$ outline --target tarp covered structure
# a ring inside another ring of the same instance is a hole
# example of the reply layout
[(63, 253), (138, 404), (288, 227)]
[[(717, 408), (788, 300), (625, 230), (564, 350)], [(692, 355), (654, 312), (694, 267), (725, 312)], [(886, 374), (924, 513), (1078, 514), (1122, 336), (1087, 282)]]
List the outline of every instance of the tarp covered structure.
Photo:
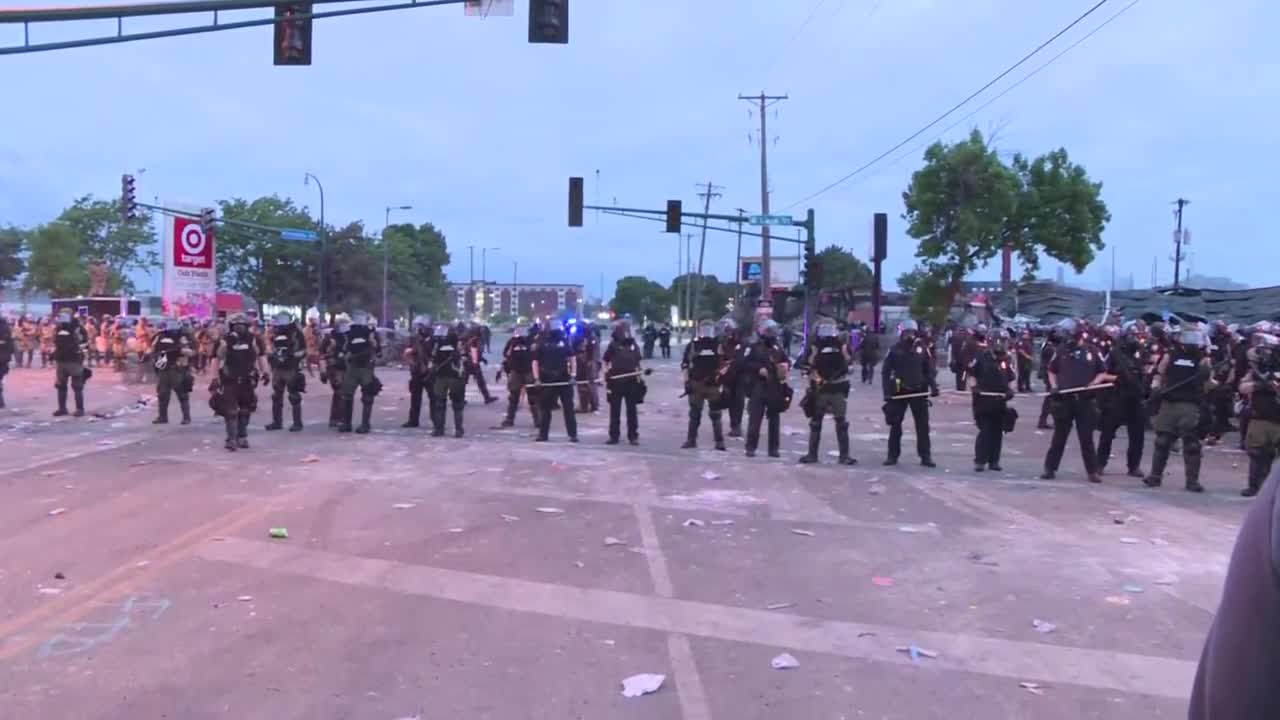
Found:
[[(1111, 293), (1111, 309), (1126, 319), (1174, 314), (1248, 325), (1263, 320), (1280, 321), (1280, 285), (1263, 288), (1236, 290), (1217, 290), (1182, 288), (1175, 294), (1171, 288), (1118, 291)], [(1044, 323), (1052, 323), (1067, 317), (1085, 317), (1095, 321), (1101, 320), (1107, 308), (1106, 292), (1069, 287), (1048, 281), (1036, 281), (1019, 285), (999, 298), (996, 306), (1005, 314), (1020, 313), (1037, 317)]]

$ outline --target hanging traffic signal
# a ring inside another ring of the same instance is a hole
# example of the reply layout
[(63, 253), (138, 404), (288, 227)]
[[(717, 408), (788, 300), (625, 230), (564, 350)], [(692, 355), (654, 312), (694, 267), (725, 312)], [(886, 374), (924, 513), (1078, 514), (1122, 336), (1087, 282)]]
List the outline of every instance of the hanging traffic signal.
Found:
[(811, 289), (816, 289), (822, 287), (822, 262), (815, 252), (815, 247), (813, 241), (806, 241), (804, 251), (804, 266), (803, 270), (804, 278), (804, 285)]
[(569, 180), (569, 208), (568, 223), (569, 227), (583, 227), (584, 200), (584, 180), (580, 177), (571, 177)]
[(203, 233), (206, 238), (212, 237), (215, 231), (215, 211), (211, 208), (204, 208), (201, 212), (201, 226)]
[(131, 175), (125, 173), (122, 177), (121, 206), (121, 218), (123, 222), (129, 222), (137, 218), (136, 183), (135, 178)]
[(677, 234), (681, 232), (682, 224), (682, 200), (668, 200), (666, 211), (666, 225), (665, 232)]
[(275, 5), (274, 65), (280, 66), (289, 65), (311, 65), (312, 27), (312, 3), (295, 3)]
[(569, 21), (568, 8), (569, 0), (530, 0), (528, 42), (536, 44), (567, 44), (568, 40)]

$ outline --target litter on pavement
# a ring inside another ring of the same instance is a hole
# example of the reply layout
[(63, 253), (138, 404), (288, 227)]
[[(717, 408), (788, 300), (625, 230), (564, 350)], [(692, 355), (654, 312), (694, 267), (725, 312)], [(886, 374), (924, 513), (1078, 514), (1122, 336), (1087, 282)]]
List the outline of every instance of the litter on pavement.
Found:
[(705, 480), (709, 481), (719, 479), (720, 475), (709, 470), (702, 473), (701, 477)]
[(788, 653), (782, 653), (775, 657), (771, 661), (771, 666), (776, 670), (782, 670), (795, 668), (799, 666), (798, 660), (793, 656)]
[(626, 541), (610, 536), (604, 538), (604, 544), (606, 547), (622, 545), (627, 545)]
[(1032, 693), (1038, 695), (1043, 695), (1043, 690), (1041, 685), (1037, 683), (1024, 681), (1019, 683), (1020, 687), (1027, 690)]
[(795, 528), (792, 528), (791, 531), (793, 534), (810, 537), (816, 536), (814, 532), (807, 530)]
[(542, 507), (536, 507), (535, 510), (537, 512), (547, 514), (561, 514), (565, 512), (563, 509), (556, 507), (544, 506)]
[(794, 607), (796, 603), (788, 602), (784, 602), (782, 603), (777, 603), (766, 605), (766, 610), (777, 610), (789, 608)]
[(269, 537), (277, 539), (288, 539), (288, 532), (287, 528), (281, 527), (274, 527), (269, 529)]
[(622, 696), (630, 698), (637, 697), (655, 692), (665, 683), (666, 676), (661, 674), (637, 674), (623, 680)]
[(59, 508), (55, 508), (47, 512), (49, 516), (57, 516), (65, 513), (67, 508)]
[(705, 526), (705, 522), (701, 520), (693, 518), (690, 518), (685, 520), (682, 524), (685, 527), (701, 527)]
[(1036, 631), (1042, 634), (1048, 634), (1053, 632), (1058, 628), (1055, 624), (1038, 619), (1033, 619), (1032, 624)]

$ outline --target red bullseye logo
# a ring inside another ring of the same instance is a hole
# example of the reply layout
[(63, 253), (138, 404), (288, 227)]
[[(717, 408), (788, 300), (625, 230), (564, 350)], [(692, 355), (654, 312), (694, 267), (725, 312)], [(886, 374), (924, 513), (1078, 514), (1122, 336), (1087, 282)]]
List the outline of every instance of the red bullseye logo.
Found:
[(207, 269), (212, 268), (212, 238), (206, 236), (198, 220), (183, 218), (174, 218), (173, 254), (174, 266), (181, 267)]

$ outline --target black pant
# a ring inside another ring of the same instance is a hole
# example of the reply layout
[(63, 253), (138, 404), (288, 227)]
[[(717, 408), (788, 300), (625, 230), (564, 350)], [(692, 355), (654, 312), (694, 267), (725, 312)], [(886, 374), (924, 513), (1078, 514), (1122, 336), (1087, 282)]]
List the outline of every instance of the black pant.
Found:
[(667, 358), (668, 360), (671, 356), (671, 350), (669, 342), (665, 342), (660, 344), (660, 349), (662, 358)]
[(569, 438), (576, 439), (577, 433), (576, 416), (574, 412), (574, 391), (572, 385), (568, 384), (541, 388), (539, 420), (539, 439), (544, 440), (548, 438), (551, 422), (552, 410), (558, 399), (563, 413), (566, 431)]
[(1018, 392), (1032, 392), (1031, 382), (1032, 370), (1032, 364), (1030, 360), (1019, 361), (1018, 371), (1017, 388)]
[(975, 410), (974, 417), (977, 428), (977, 436), (975, 442), (975, 466), (983, 466), (988, 465), (995, 466), (999, 464), (1002, 450), (1004, 418), (1005, 411), (1002, 402), (999, 408), (995, 406), (984, 408), (980, 411)]
[(956, 387), (957, 391), (964, 391), (966, 388), (967, 372), (967, 368), (962, 367), (959, 369), (953, 371), (956, 383)]
[(609, 438), (615, 441), (620, 438), (622, 409), (625, 403), (626, 410), (627, 436), (629, 440), (638, 439), (638, 416), (635, 389), (637, 382), (633, 379), (624, 379), (610, 383), (607, 394), (607, 399), (609, 406)]
[(722, 387), (722, 399), (729, 414), (729, 434), (735, 437), (742, 434), (742, 420), (748, 391), (746, 385), (743, 381), (735, 379), (725, 383)]
[(1139, 469), (1144, 452), (1146, 424), (1146, 410), (1141, 397), (1121, 397), (1113, 400), (1102, 414), (1100, 422), (1100, 432), (1097, 447), (1097, 458), (1096, 467), (1100, 470), (1105, 469), (1109, 460), (1114, 438), (1119, 428), (1124, 426), (1127, 436), (1126, 469), (1131, 472)]
[(876, 362), (870, 358), (864, 358), (860, 360), (861, 366), (861, 382), (867, 384), (872, 383), (874, 379), (874, 374)]
[(777, 456), (780, 451), (780, 414), (769, 410), (767, 399), (767, 384), (762, 381), (751, 384), (750, 396), (747, 403), (748, 423), (745, 441), (746, 450), (753, 453), (758, 446), (762, 422), (767, 415), (767, 444), (769, 456)]
[[(478, 388), (485, 402), (489, 402), (491, 396), (488, 390), (486, 380), (483, 374), (480, 364), (468, 363), (466, 369), (467, 377), (475, 379)], [(466, 378), (464, 378), (464, 388), (465, 386)]]
[(1045, 462), (1045, 471), (1056, 472), (1059, 467), (1064, 453), (1067, 440), (1074, 423), (1082, 454), (1082, 458), (1087, 474), (1094, 475), (1097, 471), (1096, 461), (1097, 455), (1094, 445), (1093, 434), (1096, 423), (1093, 401), (1082, 392), (1053, 399), (1052, 412), (1054, 420), (1054, 430)]
[(917, 397), (903, 400), (888, 400), (886, 406), (886, 421), (890, 428), (888, 442), (888, 459), (895, 461), (900, 457), (903, 432), (902, 426), (907, 410), (911, 412), (915, 429), (918, 455), (922, 460), (931, 459), (931, 450), (929, 414), (929, 399), (924, 397)]
[(1212, 413), (1211, 426), (1208, 434), (1219, 439), (1230, 431), (1230, 420), (1233, 410), (1232, 404), (1233, 392), (1230, 387), (1221, 387), (1211, 392), (1208, 398)]
[[(1048, 427), (1047, 420), (1050, 415), (1052, 407), (1051, 397), (1046, 395), (1043, 400), (1040, 414), (1037, 425), (1039, 427)], [(1043, 379), (1045, 387), (1045, 392), (1050, 393), (1054, 390), (1051, 382), (1046, 375)]]

